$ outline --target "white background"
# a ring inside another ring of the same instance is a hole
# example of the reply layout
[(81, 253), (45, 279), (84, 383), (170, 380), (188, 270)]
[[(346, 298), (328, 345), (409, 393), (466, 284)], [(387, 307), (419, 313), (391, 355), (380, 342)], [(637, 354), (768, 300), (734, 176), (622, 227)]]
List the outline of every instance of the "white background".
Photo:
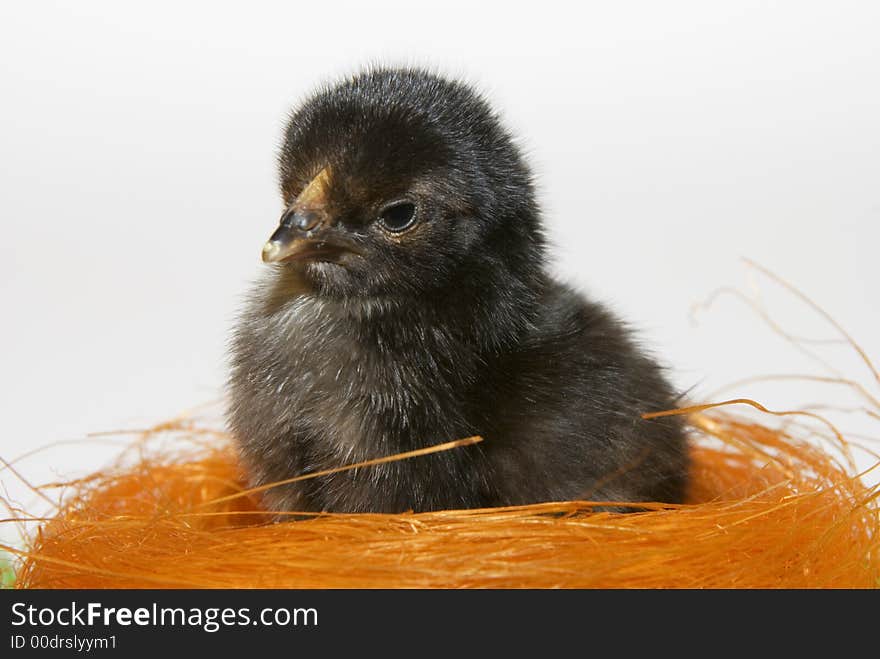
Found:
[[(0, 349), (2, 353), (0, 456), (10, 459), (54, 441), (80, 438), (90, 432), (155, 423), (222, 394), (226, 337), (243, 292), (260, 269), (259, 251), (280, 215), (274, 158), (287, 111), (315, 85), (373, 62), (425, 64), (472, 81), (489, 96), (526, 147), (536, 172), (559, 275), (608, 303), (640, 329), (645, 343), (670, 366), (675, 383), (698, 400), (712, 398), (715, 388), (743, 377), (771, 373), (821, 373), (821, 369), (770, 330), (745, 304), (727, 296), (691, 323), (690, 308), (720, 286), (748, 286), (750, 271), (739, 258), (749, 256), (799, 287), (848, 329), (870, 355), (880, 355), (880, 306), (877, 301), (880, 185), (880, 4), (873, 2), (729, 2), (497, 3), (334, 2), (226, 3), (4, 2), (0, 22)], [(93, 471), (116, 450), (93, 442), (52, 448), (17, 464), (33, 482)], [(743, 383), (723, 396), (750, 395), (777, 409), (830, 400), (848, 387), (785, 382), (770, 389)], [(793, 333), (833, 339), (834, 331), (764, 277), (755, 278), (780, 324)], [(864, 367), (845, 350), (818, 345), (846, 375), (880, 390)], [(876, 437), (877, 420), (857, 410), (843, 413), (842, 427)], [(9, 497), (27, 504), (32, 498), (8, 470), (0, 474)]]

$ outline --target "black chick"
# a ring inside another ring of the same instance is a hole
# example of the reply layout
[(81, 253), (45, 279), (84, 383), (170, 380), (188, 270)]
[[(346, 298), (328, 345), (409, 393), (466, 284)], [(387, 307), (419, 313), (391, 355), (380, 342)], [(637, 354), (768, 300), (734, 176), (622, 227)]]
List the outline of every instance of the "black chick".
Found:
[(276, 511), (422, 511), (588, 498), (601, 501), (681, 501), (686, 483), (687, 455), (683, 426), (676, 417), (642, 421), (640, 413), (675, 407), (675, 397), (657, 365), (637, 349), (624, 326), (603, 308), (547, 276), (540, 215), (528, 166), (489, 105), (467, 85), (420, 70), (381, 69), (369, 71), (317, 92), (291, 116), (279, 158), (281, 190), (287, 209), (262, 255), (272, 266), (252, 294), (232, 338), (228, 421), (254, 486), (478, 434), (486, 440), (480, 444), (276, 487), (265, 492), (267, 506)]

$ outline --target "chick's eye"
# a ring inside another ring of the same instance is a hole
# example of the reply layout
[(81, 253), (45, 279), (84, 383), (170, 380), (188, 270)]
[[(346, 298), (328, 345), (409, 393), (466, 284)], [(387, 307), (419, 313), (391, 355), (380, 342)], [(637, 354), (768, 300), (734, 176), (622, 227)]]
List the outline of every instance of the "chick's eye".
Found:
[(384, 228), (393, 232), (401, 232), (409, 228), (415, 223), (416, 215), (416, 205), (411, 202), (406, 201), (395, 203), (385, 207), (379, 214), (379, 221)]

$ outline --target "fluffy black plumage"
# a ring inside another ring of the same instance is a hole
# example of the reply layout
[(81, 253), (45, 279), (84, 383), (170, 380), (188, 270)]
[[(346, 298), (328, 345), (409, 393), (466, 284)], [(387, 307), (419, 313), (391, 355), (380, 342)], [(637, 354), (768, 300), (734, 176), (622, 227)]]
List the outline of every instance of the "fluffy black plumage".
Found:
[[(641, 412), (675, 407), (675, 397), (657, 365), (637, 349), (624, 326), (603, 308), (550, 278), (545, 269), (545, 246), (530, 171), (509, 135), (485, 101), (468, 86), (419, 70), (379, 68), (318, 91), (292, 115), (280, 155), (281, 191), (289, 209), (274, 237), (270, 257), (277, 261), (253, 292), (232, 336), (228, 420), (255, 485), (479, 434), (486, 439), (482, 444), (269, 489), (266, 504), (278, 511), (417, 511), (505, 505), (579, 498), (614, 501), (681, 501), (686, 483), (687, 455), (683, 426), (676, 417), (642, 421)], [(281, 261), (279, 245), (300, 250)]]

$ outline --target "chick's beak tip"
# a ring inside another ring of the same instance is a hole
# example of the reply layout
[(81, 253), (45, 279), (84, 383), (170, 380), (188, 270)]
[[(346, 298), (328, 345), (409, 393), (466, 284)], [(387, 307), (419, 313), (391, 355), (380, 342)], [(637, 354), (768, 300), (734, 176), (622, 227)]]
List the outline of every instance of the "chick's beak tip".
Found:
[(273, 263), (279, 261), (281, 252), (282, 251), (280, 243), (276, 241), (269, 240), (263, 246), (261, 255), (263, 263)]

